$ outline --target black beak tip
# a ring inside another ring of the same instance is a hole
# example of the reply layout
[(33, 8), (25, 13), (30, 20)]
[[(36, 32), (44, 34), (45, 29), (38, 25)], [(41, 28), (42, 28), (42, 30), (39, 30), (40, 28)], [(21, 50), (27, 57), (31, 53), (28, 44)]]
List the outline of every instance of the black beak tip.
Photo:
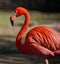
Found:
[(14, 22), (11, 18), (10, 16), (10, 20), (12, 27), (14, 24)]

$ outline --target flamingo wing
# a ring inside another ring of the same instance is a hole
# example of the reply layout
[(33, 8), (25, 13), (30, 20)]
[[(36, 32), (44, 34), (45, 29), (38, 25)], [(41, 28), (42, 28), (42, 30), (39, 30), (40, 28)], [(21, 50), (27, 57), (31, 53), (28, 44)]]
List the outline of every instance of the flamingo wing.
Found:
[[(34, 53), (36, 53), (37, 55), (40, 55), (40, 54), (46, 57), (46, 56), (54, 56), (54, 53), (60, 53), (56, 51), (59, 50), (59, 46), (60, 46), (60, 39), (58, 38), (59, 37), (58, 32), (56, 32), (55, 30), (52, 29), (47, 27), (42, 27), (40, 28), (40, 27), (38, 27), (33, 29), (27, 34), (26, 41), (28, 45), (27, 46), (29, 46), (30, 49), (33, 50)], [(37, 29), (38, 28), (38, 29)], [(58, 40), (58, 41), (57, 40)], [(54, 52), (55, 51), (55, 52)]]
[(29, 38), (30, 42), (29, 47), (35, 54), (45, 56), (45, 57), (50, 56), (54, 56), (54, 52), (40, 45), (38, 44), (40, 43), (38, 43), (33, 39), (30, 37)]

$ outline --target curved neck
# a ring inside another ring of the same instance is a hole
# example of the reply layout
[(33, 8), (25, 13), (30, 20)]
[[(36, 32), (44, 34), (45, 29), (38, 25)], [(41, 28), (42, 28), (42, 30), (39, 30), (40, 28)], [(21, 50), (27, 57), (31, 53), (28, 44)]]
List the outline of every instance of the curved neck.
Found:
[(25, 11), (24, 13), (25, 17), (25, 21), (21, 29), (18, 34), (16, 39), (19, 40), (21, 40), (22, 36), (23, 38), (24, 33), (26, 30), (30, 22), (30, 16), (28, 12), (29, 11)]

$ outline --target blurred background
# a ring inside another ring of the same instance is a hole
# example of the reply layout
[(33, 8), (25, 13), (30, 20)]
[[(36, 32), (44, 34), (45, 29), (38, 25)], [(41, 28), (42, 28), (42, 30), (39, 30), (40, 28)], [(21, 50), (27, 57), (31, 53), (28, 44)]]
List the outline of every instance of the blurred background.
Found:
[(13, 9), (18, 6), (22, 6), (28, 9), (33, 10), (46, 11), (48, 11), (53, 12), (51, 11), (55, 12), (53, 11), (58, 12), (60, 12), (59, 7), (60, 9), (60, 0), (55, 0), (57, 1), (53, 0), (48, 0), (50, 1), (46, 0), (29, 0), (31, 1), (27, 0), (15, 0), (17, 1), (13, 0), (7, 0), (3, 1), (5, 0), (0, 0), (0, 8), (3, 9), (7, 10), (6, 9), (8, 10)]
[[(29, 0), (31, 1), (27, 0), (0, 0), (0, 64), (44, 64), (44, 59), (40, 58), (42, 57), (33, 56), (35, 55), (24, 54), (20, 52), (16, 49), (15, 40), (18, 33), (24, 22), (24, 16), (19, 17), (14, 21), (16, 21), (14, 27), (11, 26), (10, 21), (11, 20), (9, 20), (12, 13), (15, 8), (19, 6), (26, 8), (29, 12), (31, 17), (31, 21), (29, 26), (27, 30), (24, 35), (23, 40), (24, 41), (26, 34), (32, 27), (40, 25), (46, 26), (44, 25), (51, 27), (60, 32), (60, 9), (59, 11), (60, 5), (60, 0)], [(49, 59), (50, 64), (60, 64), (60, 57), (59, 55), (54, 57), (53, 57)]]

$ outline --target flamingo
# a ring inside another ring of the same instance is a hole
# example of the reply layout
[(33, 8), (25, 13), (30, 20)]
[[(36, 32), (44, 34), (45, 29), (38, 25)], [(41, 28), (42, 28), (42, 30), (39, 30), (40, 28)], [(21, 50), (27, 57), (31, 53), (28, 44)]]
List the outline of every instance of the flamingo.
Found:
[(38, 26), (31, 29), (27, 34), (23, 45), (22, 42), (23, 41), (21, 41), (24, 35), (24, 34), (30, 23), (30, 14), (29, 13), (25, 8), (21, 7), (17, 7), (14, 12), (15, 13), (11, 15), (10, 18), (10, 20), (13, 27), (15, 18), (20, 16), (23, 15), (25, 16), (25, 21), (17, 36), (16, 39), (16, 46), (18, 50), (22, 52), (27, 54), (31, 54), (39, 56), (43, 56), (41, 57), (45, 59), (45, 63), (48, 64), (49, 64), (48, 59), (48, 58), (53, 57), (58, 54), (60, 54), (60, 33), (53, 29), (53, 28), (46, 26)]

